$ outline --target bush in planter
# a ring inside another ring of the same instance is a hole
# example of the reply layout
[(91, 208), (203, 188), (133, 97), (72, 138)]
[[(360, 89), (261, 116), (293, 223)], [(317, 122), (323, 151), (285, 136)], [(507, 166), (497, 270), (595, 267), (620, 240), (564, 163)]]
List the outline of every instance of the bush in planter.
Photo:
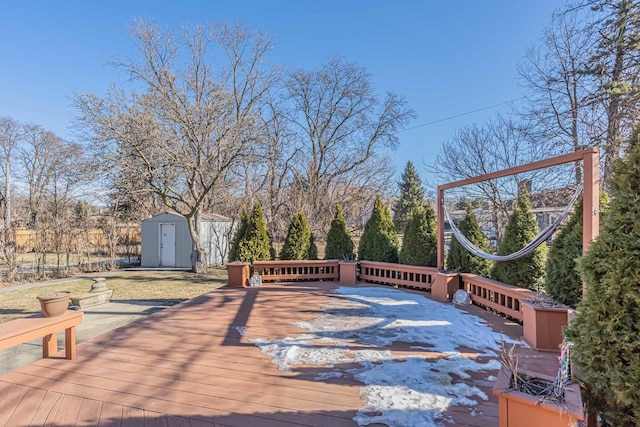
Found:
[(376, 197), (371, 216), (365, 225), (364, 231), (360, 241), (358, 256), (360, 260), (368, 260), (394, 263), (398, 261), (398, 239), (392, 219), (388, 207), (384, 206), (380, 197)]
[(430, 266), (435, 267), (437, 263), (437, 242), (435, 218), (435, 214), (431, 206), (427, 204), (427, 207), (418, 207), (413, 211), (404, 231), (404, 237), (401, 251), (399, 257), (399, 262), (403, 264), (422, 266)]
[[(543, 243), (530, 254), (515, 260), (495, 262), (491, 274), (491, 278), (509, 284), (539, 291), (544, 285), (545, 264), (547, 253), (547, 245)], [(517, 199), (515, 210), (510, 217), (501, 243), (498, 250), (498, 255), (506, 255), (516, 252), (521, 249), (534, 239), (538, 233), (538, 226), (532, 211), (527, 190), (523, 186)]]
[(408, 161), (402, 175), (402, 182), (398, 183), (401, 194), (400, 198), (394, 208), (393, 220), (397, 233), (404, 230), (411, 217), (413, 210), (419, 207), (425, 207), (425, 196), (421, 180), (412, 162)]
[(354, 244), (347, 226), (346, 220), (342, 212), (341, 205), (336, 205), (336, 212), (333, 219), (327, 236), (327, 240), (325, 252), (325, 259), (336, 259), (340, 260), (347, 259), (354, 259)]
[(600, 403), (603, 418), (613, 425), (640, 425), (640, 337), (638, 327), (640, 314), (640, 129), (636, 129), (629, 144), (626, 157), (614, 166), (612, 178), (609, 183), (611, 200), (601, 226), (599, 237), (592, 242), (589, 251), (579, 260), (579, 269), (587, 287), (583, 301), (578, 306), (578, 314), (566, 331), (567, 337), (574, 343), (573, 356), (583, 375), (583, 380), (588, 384), (593, 400)]
[[(454, 270), (464, 273), (470, 273), (485, 277), (489, 277), (492, 264), (490, 260), (484, 259), (473, 255), (458, 242), (454, 235), (451, 239), (450, 248), (447, 255), (446, 264), (447, 269)], [(487, 238), (480, 228), (472, 209), (471, 205), (466, 204), (466, 217), (460, 221), (458, 228), (474, 245), (486, 252), (490, 252), (491, 249)]]
[(579, 200), (572, 215), (566, 225), (553, 240), (550, 247), (546, 266), (545, 283), (545, 288), (548, 294), (561, 303), (575, 307), (582, 298), (582, 280), (577, 270), (577, 260), (582, 254), (582, 243), (583, 201)]
[(273, 258), (273, 248), (271, 244), (271, 240), (268, 233), (260, 204), (256, 203), (249, 218), (246, 230), (243, 237), (238, 244), (238, 261), (251, 262), (257, 260), (269, 260)]
[(228, 257), (229, 261), (239, 261), (239, 247), (240, 241), (244, 238), (249, 220), (249, 216), (245, 207), (243, 209), (241, 216), (241, 220), (239, 225), (235, 232), (230, 244), (229, 255)]
[(311, 233), (309, 225), (306, 219), (302, 213), (298, 212), (293, 218), (288, 230), (280, 255), (280, 259), (285, 260), (300, 260), (307, 259), (309, 253), (311, 241)]

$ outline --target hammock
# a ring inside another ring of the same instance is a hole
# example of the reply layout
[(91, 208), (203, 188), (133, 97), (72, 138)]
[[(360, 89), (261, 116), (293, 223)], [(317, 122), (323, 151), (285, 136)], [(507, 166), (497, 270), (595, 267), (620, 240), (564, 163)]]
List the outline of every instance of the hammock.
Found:
[(566, 208), (556, 220), (546, 228), (539, 233), (536, 237), (524, 247), (518, 251), (514, 253), (506, 255), (498, 255), (487, 253), (468, 240), (452, 220), (443, 200), (441, 204), (447, 221), (449, 222), (453, 234), (461, 245), (471, 253), (476, 256), (494, 261), (511, 261), (525, 256), (533, 252), (537, 247), (548, 239), (552, 235), (567, 216), (569, 212), (577, 200), (582, 190), (582, 185), (578, 185), (575, 193)]

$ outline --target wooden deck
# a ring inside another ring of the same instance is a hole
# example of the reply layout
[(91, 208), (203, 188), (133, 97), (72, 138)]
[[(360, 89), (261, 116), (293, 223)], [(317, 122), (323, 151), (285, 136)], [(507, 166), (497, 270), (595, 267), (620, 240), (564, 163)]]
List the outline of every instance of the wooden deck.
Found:
[[(310, 320), (322, 312), (322, 306), (332, 297), (330, 291), (338, 285), (332, 282), (314, 282), (243, 289), (223, 288), (169, 308), (78, 345), (76, 360), (44, 359), (0, 377), (0, 426), (239, 426), (289, 427), (294, 426), (356, 426), (352, 419), (363, 405), (360, 395), (360, 383), (349, 377), (315, 380), (317, 367), (297, 366), (290, 372), (282, 372), (248, 339), (255, 338), (278, 339), (297, 336), (304, 332), (290, 322)], [(454, 406), (443, 415), (461, 426), (498, 426), (497, 400), (491, 393), (492, 383), (485, 374), (464, 380), (486, 392), (489, 399), (476, 407)], [(521, 327), (471, 306), (470, 311), (485, 318), (497, 330), (514, 337), (521, 336)], [(553, 355), (526, 351), (527, 360), (542, 366), (549, 365), (553, 374)], [(397, 343), (384, 349), (402, 354), (408, 351), (407, 343)], [(247, 333), (243, 337), (235, 326), (247, 326)]]

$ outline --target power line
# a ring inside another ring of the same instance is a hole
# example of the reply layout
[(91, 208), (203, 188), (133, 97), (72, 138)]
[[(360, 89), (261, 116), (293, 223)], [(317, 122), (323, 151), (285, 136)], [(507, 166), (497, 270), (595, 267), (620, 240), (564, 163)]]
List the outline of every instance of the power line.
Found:
[(401, 132), (412, 130), (423, 127), (442, 122), (467, 115), (501, 106), (516, 101), (524, 99), (526, 97), (520, 97), (485, 107), (470, 111), (458, 114), (444, 118), (429, 122), (418, 125), (410, 128), (404, 129)]

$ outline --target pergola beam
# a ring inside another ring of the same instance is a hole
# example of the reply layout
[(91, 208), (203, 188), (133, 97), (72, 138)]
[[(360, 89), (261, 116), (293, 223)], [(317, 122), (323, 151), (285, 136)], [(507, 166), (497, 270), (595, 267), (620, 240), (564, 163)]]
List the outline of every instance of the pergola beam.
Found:
[(440, 270), (444, 269), (444, 217), (442, 205), (444, 201), (444, 194), (445, 190), (521, 173), (578, 161), (582, 161), (584, 170), (583, 177), (584, 181), (583, 188), (583, 252), (587, 251), (591, 242), (599, 233), (599, 153), (597, 148), (591, 148), (567, 154), (526, 164), (438, 186), (437, 195), (437, 226), (438, 230), (437, 241), (437, 265)]

